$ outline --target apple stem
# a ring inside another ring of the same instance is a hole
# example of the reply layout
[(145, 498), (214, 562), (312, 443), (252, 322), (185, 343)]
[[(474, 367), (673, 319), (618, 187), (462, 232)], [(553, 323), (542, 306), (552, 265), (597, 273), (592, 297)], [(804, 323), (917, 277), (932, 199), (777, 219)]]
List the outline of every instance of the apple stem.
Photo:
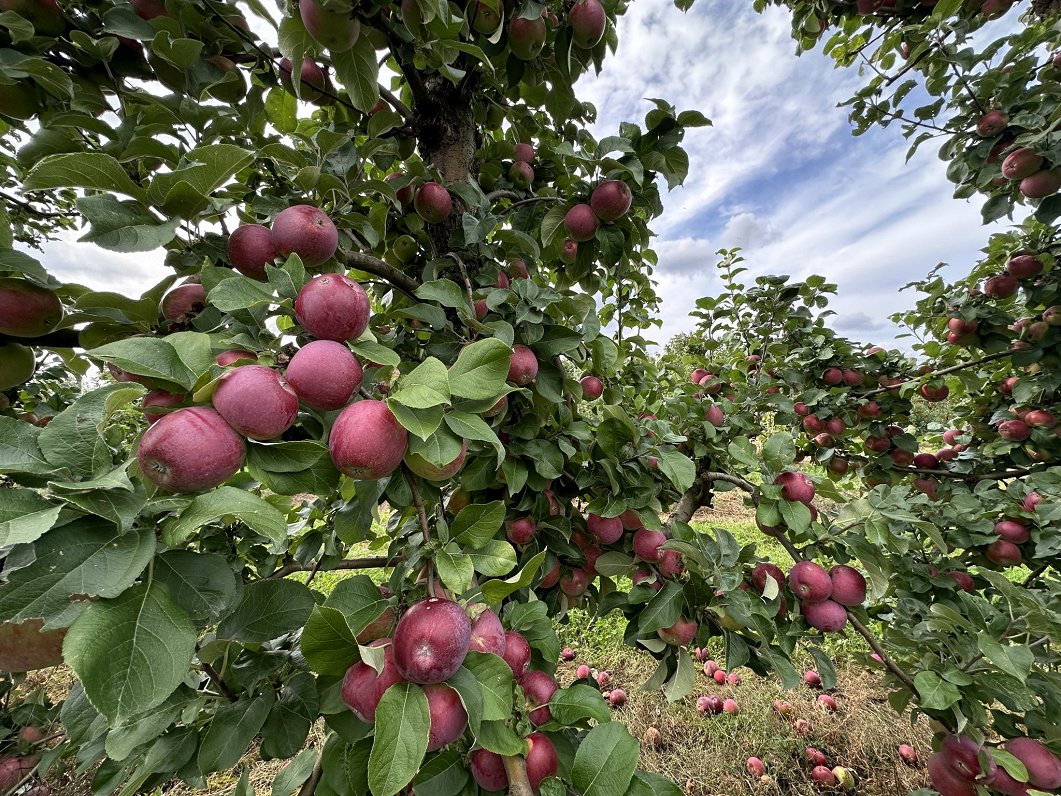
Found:
[(534, 796), (527, 773), (526, 762), (522, 756), (502, 756), (502, 758), (509, 783), (508, 793), (512, 796)]

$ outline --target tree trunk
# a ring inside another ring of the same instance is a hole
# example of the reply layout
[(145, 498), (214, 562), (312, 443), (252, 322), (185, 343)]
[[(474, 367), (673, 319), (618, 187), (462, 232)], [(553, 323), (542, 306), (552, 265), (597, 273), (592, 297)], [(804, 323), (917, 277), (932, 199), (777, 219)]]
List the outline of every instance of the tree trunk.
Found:
[(520, 756), (504, 756), (502, 757), (509, 783), (508, 793), (512, 796), (535, 796), (528, 778), (525, 759)]
[(694, 481), (693, 485), (685, 492), (672, 513), (669, 522), (690, 522), (695, 512), (703, 505), (709, 505), (711, 494), (710, 482), (704, 479), (703, 475), (699, 474)]

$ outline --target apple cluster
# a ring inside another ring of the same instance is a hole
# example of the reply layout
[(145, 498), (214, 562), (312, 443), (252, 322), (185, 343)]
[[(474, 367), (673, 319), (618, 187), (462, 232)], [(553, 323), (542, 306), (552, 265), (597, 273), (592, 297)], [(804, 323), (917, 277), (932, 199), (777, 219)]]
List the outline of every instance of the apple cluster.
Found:
[(1061, 759), (1037, 740), (1025, 737), (1015, 737), (1006, 741), (1001, 748), (1024, 765), (1027, 771), (1027, 782), (1022, 782), (1011, 776), (1009, 772), (995, 761), (991, 748), (980, 744), (969, 736), (951, 734), (944, 737), (938, 749), (928, 760), (928, 769), (933, 787), (943, 796), (977, 796), (981, 787), (1006, 796), (1028, 796), (1030, 791), (1053, 791), (1061, 787)]
[[(65, 311), (61, 300), (53, 290), (22, 278), (6, 277), (0, 279), (0, 334), (12, 338), (25, 339), (26, 343), (4, 340), (0, 340), (0, 392), (8, 391), (23, 384), (31, 379), (36, 371), (36, 358), (31, 347), (33, 338), (43, 337), (57, 328), (64, 318)], [(3, 408), (10, 402), (6, 395), (2, 400), (6, 402)]]

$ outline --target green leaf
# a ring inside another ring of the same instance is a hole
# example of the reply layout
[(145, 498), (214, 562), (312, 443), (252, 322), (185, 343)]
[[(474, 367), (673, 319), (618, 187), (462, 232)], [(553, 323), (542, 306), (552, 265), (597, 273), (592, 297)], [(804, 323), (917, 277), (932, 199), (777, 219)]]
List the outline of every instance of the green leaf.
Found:
[(232, 613), (224, 617), (216, 630), (218, 638), (251, 643), (265, 643), (304, 626), (309, 618), (314, 606), (312, 592), (302, 583), (286, 579), (255, 581), (245, 588), (240, 602)]
[(202, 526), (226, 515), (235, 516), (249, 528), (270, 540), (276, 550), (282, 548), (287, 539), (287, 524), (285, 516), (277, 509), (258, 495), (239, 488), (227, 486), (196, 496), (178, 517), (169, 520), (163, 525), (162, 538), (168, 547), (178, 547)]
[(610, 707), (599, 690), (584, 684), (575, 684), (568, 688), (556, 690), (550, 700), (549, 705), (553, 719), (559, 723), (568, 726), (587, 719), (592, 719), (600, 723), (611, 721), (611, 712)]
[(915, 686), (919, 694), (921, 707), (927, 710), (945, 710), (958, 701), (961, 695), (957, 688), (952, 684), (944, 680), (935, 672), (923, 671), (914, 676)]
[(444, 413), (443, 407), (435, 406), (425, 409), (411, 409), (389, 398), (388, 405), (398, 422), (412, 434), (421, 439), (426, 439), (437, 431), (442, 422)]
[(0, 490), (0, 547), (5, 547), (32, 542), (38, 539), (54, 525), (63, 506), (52, 504), (39, 493), (32, 490), (15, 488)]
[(485, 600), (492, 604), (498, 604), (508, 596), (519, 589), (529, 586), (545, 558), (546, 554), (544, 550), (533, 557), (518, 574), (505, 580), (489, 580), (482, 585), (482, 593)]
[(300, 472), (314, 465), (328, 453), (327, 448), (324, 444), (309, 440), (273, 443), (248, 442), (248, 464), (266, 471), (284, 473)]
[(512, 715), (512, 700), (513, 676), (511, 667), (497, 655), (472, 651), (468, 653), (463, 663), (463, 667), (471, 672), (482, 688), (483, 694), (482, 719), (486, 721), (506, 720)]
[(504, 460), (505, 450), (499, 439), (493, 430), (481, 417), (467, 412), (457, 411), (451, 411), (446, 413), (444, 418), (447, 426), (459, 437), (469, 440), (481, 441), (489, 444), (494, 448), (497, 455), (498, 465)]
[(263, 728), (262, 752), (269, 757), (284, 759), (297, 754), (304, 745), (313, 722), (318, 718), (320, 711), (320, 702), (314, 677), (305, 672), (297, 672), (285, 683), (281, 691), (279, 700), (272, 708)]
[(809, 528), (811, 521), (811, 516), (809, 508), (803, 502), (784, 500), (779, 500), (777, 505), (786, 526), (792, 531), (797, 534), (805, 533)]
[(450, 529), (450, 536), (461, 545), (475, 549), (481, 548), (495, 537), (503, 524), (505, 515), (505, 504), (501, 501), (495, 501), (487, 504), (475, 504), (467, 506), (460, 511), (452, 522)]
[(193, 622), (204, 622), (217, 619), (228, 612), (243, 586), (229, 564), (221, 555), (210, 553), (198, 553), (187, 550), (169, 550), (155, 558), (154, 578), (168, 587), (173, 600), (185, 611)]
[(94, 707), (115, 723), (156, 707), (170, 696), (187, 675), (195, 649), (196, 633), (188, 616), (172, 601), (166, 588), (160, 584), (141, 583), (116, 598), (90, 603), (70, 628), (64, 642), (64, 659), (75, 671)]
[(338, 81), (347, 89), (351, 102), (357, 109), (367, 113), (379, 99), (379, 87), (378, 82), (379, 68), (374, 47), (366, 36), (360, 36), (350, 50), (343, 52), (330, 52), (332, 65), (335, 69)]
[(41, 453), (38, 442), (41, 429), (35, 426), (10, 416), (0, 415), (0, 473), (17, 473), (40, 474), (53, 472), (53, 468)]
[(129, 588), (154, 556), (156, 543), (151, 527), (123, 534), (110, 523), (95, 517), (87, 517), (51, 530), (34, 544), (35, 560), (27, 566), (5, 572), (7, 582), (0, 591), (0, 621), (20, 622), (32, 618), (45, 618), (45, 629), (67, 626), (84, 607), (84, 602), (72, 603), (70, 597), (75, 594), (87, 597), (115, 598)]
[(469, 550), (469, 554), (476, 572), (488, 577), (502, 577), (508, 574), (516, 566), (517, 560), (515, 550), (508, 542), (500, 540), (491, 540), (478, 549)]
[(437, 303), (443, 306), (453, 308), (462, 307), (469, 308), (467, 294), (465, 290), (450, 279), (438, 279), (422, 283), (413, 293), (419, 298)]
[(682, 585), (670, 580), (650, 601), (640, 615), (638, 627), (641, 635), (653, 632), (659, 629), (672, 626), (681, 616), (684, 599)]
[(361, 340), (351, 344), (353, 351), (364, 362), (372, 362), (387, 367), (397, 367), (401, 361), (400, 356), (393, 350), (384, 346), (373, 340)]
[(312, 671), (323, 675), (342, 676), (348, 668), (360, 660), (356, 635), (351, 629), (342, 611), (326, 606), (318, 605), (313, 608), (300, 637), (300, 649)]
[(219, 282), (207, 295), (207, 303), (223, 312), (230, 312), (261, 306), (268, 306), (277, 303), (272, 286), (242, 275), (235, 275)]
[(677, 651), (677, 667), (674, 675), (668, 683), (665, 689), (665, 696), (669, 702), (674, 702), (679, 700), (691, 693), (695, 685), (696, 675), (696, 668), (687, 649), (680, 647)]
[(658, 458), (658, 469), (669, 479), (678, 491), (685, 491), (691, 487), (696, 475), (696, 468), (692, 460), (677, 450), (661, 451)]
[(175, 721), (182, 709), (190, 703), (194, 697), (194, 693), (189, 688), (179, 688), (160, 705), (114, 725), (106, 736), (105, 746), (107, 757), (120, 761), (125, 759), (140, 745), (152, 741), (160, 735)]
[(449, 385), (451, 393), (455, 396), (475, 400), (495, 399), (501, 395), (505, 387), (512, 353), (511, 347), (496, 338), (489, 338), (471, 344), (462, 350), (449, 372)]
[(510, 756), (517, 755), (522, 755), (526, 753), (526, 743), (503, 721), (485, 721), (481, 723), (476, 739), (480, 746), (498, 754)]
[(795, 458), (795, 446), (791, 434), (787, 432), (779, 432), (770, 436), (763, 445), (763, 457), (765, 462), (770, 469), (779, 471), (792, 464)]
[(160, 206), (168, 213), (173, 213), (189, 218), (207, 206), (209, 196), (239, 171), (254, 161), (254, 153), (229, 143), (202, 145), (188, 152), (173, 171), (156, 174), (147, 190), (151, 202)]
[(140, 385), (113, 384), (83, 395), (52, 420), (41, 432), (38, 438), (41, 451), (56, 470), (73, 472), (78, 478), (89, 478), (113, 467), (113, 454), (103, 434), (107, 423), (114, 413), (142, 395), (144, 391)]
[(1020, 646), (1004, 645), (987, 632), (981, 632), (977, 634), (978, 647), (985, 657), (997, 666), (1000, 670), (1025, 683), (1034, 663), (1034, 655), (1028, 647)]
[(430, 356), (408, 374), (399, 379), (397, 388), (390, 397), (390, 402), (399, 404), (412, 409), (427, 409), (446, 404), (450, 401), (450, 388), (448, 372), (444, 364), (436, 358)]
[(473, 563), (470, 557), (461, 551), (460, 547), (454, 542), (451, 542), (435, 553), (435, 562), (439, 576), (447, 588), (458, 594), (467, 590), (471, 584), (474, 573)]
[[(310, 778), (317, 760), (317, 752), (313, 749), (305, 749), (297, 754), (277, 775), (274, 780), (271, 791), (272, 796), (288, 796), (298, 789)], [(266, 732), (270, 729), (267, 721)], [(271, 713), (269, 723), (273, 719)]]
[(120, 193), (142, 200), (146, 198), (145, 191), (133, 181), (118, 161), (111, 155), (100, 153), (67, 153), (47, 156), (33, 167), (24, 180), (23, 191), (47, 190), (57, 188), (81, 188)]
[(636, 771), (626, 796), (682, 796), (682, 792), (675, 783), (660, 775), (642, 771)]
[(192, 372), (182, 360), (171, 343), (164, 339), (152, 337), (133, 337), (107, 344), (87, 352), (90, 357), (103, 360), (131, 373), (176, 384), (189, 391), (193, 388), (200, 374)]
[(78, 209), (92, 225), (89, 231), (78, 240), (93, 243), (107, 250), (118, 252), (144, 252), (158, 249), (173, 240), (181, 219), (160, 220), (148, 212), (137, 202), (121, 201), (107, 193), (78, 198), (77, 203)]
[(236, 702), (222, 704), (217, 710), (202, 739), (197, 758), (198, 768), (203, 774), (230, 769), (236, 765), (264, 724), (269, 713), (271, 700), (263, 696), (252, 699), (243, 699)]
[(374, 796), (394, 796), (412, 780), (419, 768), (427, 749), (430, 717), (427, 699), (421, 686), (405, 683), (392, 685), (384, 694), (376, 711), (375, 732), (368, 768), (370, 790)]
[(618, 722), (610, 722), (596, 727), (589, 732), (579, 745), (572, 768), (571, 779), (582, 796), (624, 796), (629, 786), (637, 765), (639, 744), (629, 733), (625, 726)]

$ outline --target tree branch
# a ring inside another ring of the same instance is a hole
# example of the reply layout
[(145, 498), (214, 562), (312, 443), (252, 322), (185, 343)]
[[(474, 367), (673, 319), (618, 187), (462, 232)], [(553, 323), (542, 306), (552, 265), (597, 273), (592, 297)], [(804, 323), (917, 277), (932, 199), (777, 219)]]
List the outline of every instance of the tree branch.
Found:
[(510, 796), (533, 796), (534, 792), (528, 778), (525, 759), (521, 756), (503, 756), (502, 758), (508, 780), (508, 792)]
[(880, 658), (886, 667), (914, 694), (918, 693), (913, 679), (900, 668), (890, 657), (866, 626), (848, 610), (848, 621), (867, 642), (873, 650)]
[(309, 778), (302, 786), (299, 790), (297, 796), (310, 796), (315, 793), (316, 788), (322, 778), (323, 772), (323, 752), (317, 756), (311, 775)]
[(379, 92), (381, 97), (392, 106), (394, 110), (408, 122), (414, 121), (415, 116), (411, 109), (400, 100), (394, 93), (382, 86), (379, 86)]
[(209, 663), (202, 661), (200, 666), (209, 679), (230, 702), (234, 702), (238, 701), (238, 697), (224, 681), (219, 674)]
[[(426, 511), (423, 499), (410, 472), (403, 468), (403, 474), (411, 492), (413, 501), (417, 512), (420, 526), (425, 544), (430, 541), (430, 533)], [(428, 558), (426, 570), (428, 591), (429, 596), (434, 596), (434, 571), (433, 562)]]
[(1015, 352), (1012, 348), (1004, 351), (996, 352), (977, 359), (962, 363), (925, 374), (903, 380), (887, 387), (882, 387), (852, 396), (856, 398), (865, 398), (891, 391), (896, 391), (902, 385), (920, 381), (927, 377), (943, 375), (1009, 356)]
[(419, 281), (377, 258), (362, 252), (347, 251), (342, 253), (342, 257), (348, 266), (379, 276), (395, 287), (413, 297), (414, 292), (420, 285)]
[(56, 212), (39, 210), (34, 207), (31, 202), (18, 198), (0, 190), (0, 197), (23, 210), (39, 218), (46, 218), (67, 217), (76, 218), (81, 216), (76, 212)]
[(390, 568), (395, 566), (403, 560), (404, 556), (389, 557), (384, 556), (344, 559), (326, 566), (318, 566), (319, 562), (309, 566), (300, 564), (296, 562), (288, 563), (282, 566), (269, 575), (266, 579), (279, 579), (294, 573), (311, 571), (315, 568), (319, 571), (334, 571), (372, 569)]

